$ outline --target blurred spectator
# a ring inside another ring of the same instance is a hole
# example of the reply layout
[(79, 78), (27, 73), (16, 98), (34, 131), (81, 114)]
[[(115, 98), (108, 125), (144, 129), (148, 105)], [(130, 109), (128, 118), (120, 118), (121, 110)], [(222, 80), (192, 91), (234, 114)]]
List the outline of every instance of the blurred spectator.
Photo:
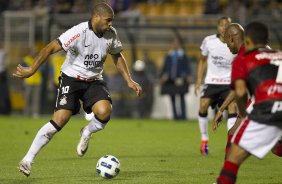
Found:
[(282, 19), (280, 19), (281, 17), (281, 10), (280, 8), (277, 0), (270, 0), (267, 6), (267, 10), (269, 15), (270, 15), (274, 18), (276, 18), (280, 20)]
[(135, 98), (131, 100), (132, 104), (132, 108), (133, 112), (132, 116), (135, 118), (150, 118), (151, 112), (152, 112), (153, 98), (153, 85), (149, 78), (148, 74), (146, 72), (146, 66), (145, 62), (141, 60), (137, 60), (133, 65), (133, 69), (132, 78), (138, 83), (142, 86), (142, 96), (138, 97), (135, 97)]
[(246, 23), (247, 14), (247, 10), (245, 4), (240, 0), (230, 0), (227, 5), (226, 10), (225, 8), (224, 14), (230, 17), (234, 22), (239, 23), (243, 25)]
[(8, 9), (9, 5), (9, 1), (5, 0), (0, 0), (0, 14), (2, 14), (2, 12)]
[(126, 19), (128, 25), (134, 25), (139, 23), (140, 15), (141, 15), (140, 11), (136, 8), (136, 4), (132, 2), (132, 3), (129, 4), (127, 9), (120, 12), (118, 14), (119, 17)]
[(5, 51), (2, 47), (0, 42), (0, 84), (1, 88), (0, 95), (0, 114), (10, 114), (11, 110), (11, 108), (9, 92), (8, 78), (7, 76), (8, 74), (6, 69), (5, 56)]
[(87, 13), (88, 11), (87, 6), (85, 0), (75, 0), (72, 8), (72, 13)]
[(54, 13), (64, 14), (71, 13), (72, 11), (72, 7), (74, 3), (74, 0), (56, 0), (55, 2), (54, 9)]
[[(172, 44), (172, 48), (169, 52), (165, 59), (164, 65), (161, 73), (160, 82), (162, 86), (161, 94), (166, 94), (170, 95), (172, 105), (173, 115), (175, 120), (182, 120), (186, 119), (186, 110), (185, 95), (188, 91), (189, 85), (192, 81), (191, 73), (190, 68), (190, 63), (181, 44), (179, 39), (174, 39)], [(180, 103), (176, 102), (178, 96), (180, 99)]]
[(148, 50), (144, 50), (143, 53), (143, 59), (142, 59), (145, 63), (145, 71), (148, 76), (149, 79), (151, 83), (154, 83), (156, 80), (158, 76), (158, 73), (156, 65), (154, 61), (155, 60), (152, 60), (149, 54)]
[(133, 3), (133, 0), (111, 0), (110, 4), (113, 9), (115, 14), (117, 14), (121, 12), (125, 11), (129, 9), (131, 3)]
[(219, 0), (206, 0), (205, 5), (205, 9), (204, 13), (207, 14), (216, 14), (220, 13), (220, 4)]
[(34, 4), (33, 10), (37, 18), (40, 18), (45, 16), (48, 15), (49, 11), (49, 9), (45, 1), (46, 0), (38, 0), (35, 5)]
[(250, 0), (250, 2), (248, 4), (248, 15), (251, 16), (255, 16), (261, 14), (262, 14), (263, 8), (261, 5), (259, 0)]
[[(33, 76), (24, 79), (25, 89), (24, 95), (25, 97), (25, 103), (24, 114), (28, 116), (32, 116), (33, 118), (37, 118), (39, 117), (40, 109), (41, 89), (42, 77), (42, 73), (39, 69)], [(23, 58), (23, 66), (27, 67), (33, 64), (34, 60), (33, 58), (37, 55), (38, 51), (36, 47), (35, 47), (31, 49), (30, 53)]]

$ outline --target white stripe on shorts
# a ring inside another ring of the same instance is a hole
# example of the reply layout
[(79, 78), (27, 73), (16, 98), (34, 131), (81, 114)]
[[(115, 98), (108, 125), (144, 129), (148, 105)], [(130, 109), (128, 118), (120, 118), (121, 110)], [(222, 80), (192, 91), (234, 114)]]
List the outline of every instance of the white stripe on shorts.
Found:
[(270, 151), (279, 140), (281, 138), (282, 134), (282, 129), (277, 126), (259, 123), (248, 119), (244, 119), (236, 131), (233, 137), (231, 142), (236, 144), (247, 151), (251, 154), (261, 159)]

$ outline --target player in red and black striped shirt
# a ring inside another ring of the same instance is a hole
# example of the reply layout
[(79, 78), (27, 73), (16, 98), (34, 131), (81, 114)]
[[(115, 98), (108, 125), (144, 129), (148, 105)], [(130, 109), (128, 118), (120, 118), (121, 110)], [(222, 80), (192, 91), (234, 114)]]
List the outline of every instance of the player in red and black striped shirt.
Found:
[[(282, 70), (279, 65), (282, 65), (282, 52), (274, 51), (266, 47), (268, 39), (268, 28), (263, 24), (258, 22), (254, 22), (247, 25), (245, 29), (245, 47), (247, 52), (242, 59), (239, 65), (233, 65), (232, 72), (232, 83), (234, 86), (237, 104), (242, 115), (247, 117), (241, 124), (233, 136), (231, 148), (217, 181), (218, 184), (234, 184), (236, 181), (237, 173), (240, 165), (251, 155), (253, 155), (261, 159), (272, 149), (282, 136)], [(246, 110), (245, 109), (248, 97), (248, 92), (255, 98), (255, 103), (252, 111), (247, 115)]]

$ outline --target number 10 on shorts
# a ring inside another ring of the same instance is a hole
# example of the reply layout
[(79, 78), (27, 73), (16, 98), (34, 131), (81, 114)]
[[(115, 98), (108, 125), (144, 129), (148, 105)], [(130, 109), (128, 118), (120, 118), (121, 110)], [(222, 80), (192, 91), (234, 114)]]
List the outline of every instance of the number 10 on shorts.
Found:
[(62, 94), (67, 94), (69, 90), (69, 86), (63, 86), (62, 89)]

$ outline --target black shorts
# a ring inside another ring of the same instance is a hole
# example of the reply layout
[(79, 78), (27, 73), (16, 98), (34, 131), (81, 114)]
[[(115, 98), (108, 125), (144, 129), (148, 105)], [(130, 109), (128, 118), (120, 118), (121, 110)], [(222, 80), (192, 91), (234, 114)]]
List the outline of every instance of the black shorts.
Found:
[(75, 114), (79, 112), (80, 108), (80, 99), (83, 103), (83, 108), (85, 112), (90, 113), (92, 112), (92, 107), (97, 101), (102, 100), (108, 100), (112, 103), (111, 97), (107, 86), (105, 82), (106, 81), (100, 80), (88, 81), (84, 81), (71, 77), (68, 76), (63, 73), (62, 73), (59, 81), (60, 81), (57, 95), (55, 111), (59, 110), (60, 109), (65, 109), (70, 110)]
[(225, 99), (228, 95), (230, 91), (230, 85), (225, 85), (209, 84), (205, 84), (202, 93), (201, 98), (209, 98), (212, 100), (211, 107), (213, 108), (217, 106), (215, 105), (221, 106)]

